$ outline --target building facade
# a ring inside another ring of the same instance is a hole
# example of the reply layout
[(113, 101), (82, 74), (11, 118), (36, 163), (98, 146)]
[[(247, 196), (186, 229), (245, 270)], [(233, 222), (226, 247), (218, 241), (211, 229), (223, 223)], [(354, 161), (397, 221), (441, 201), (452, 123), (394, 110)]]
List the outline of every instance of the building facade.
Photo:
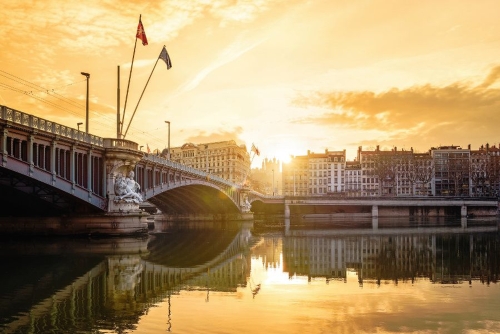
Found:
[(378, 145), (374, 150), (365, 150), (360, 146), (354, 161), (347, 161), (345, 151), (328, 151), (318, 154), (308, 151), (308, 155), (292, 157), (289, 163), (283, 165), (283, 196), (326, 196), (361, 197), (380, 196), (393, 197), (418, 196), (498, 197), (500, 193), (500, 148), (488, 145), (482, 146), (477, 150), (471, 150), (470, 145), (466, 149), (456, 146), (448, 146), (432, 147), (428, 152), (418, 153), (411, 150), (399, 150), (395, 147), (390, 150), (381, 150)]
[(200, 144), (187, 143), (179, 147), (171, 148), (171, 160), (206, 172), (217, 176), (238, 184), (245, 184), (250, 172), (250, 156), (245, 145), (237, 145), (234, 140)]

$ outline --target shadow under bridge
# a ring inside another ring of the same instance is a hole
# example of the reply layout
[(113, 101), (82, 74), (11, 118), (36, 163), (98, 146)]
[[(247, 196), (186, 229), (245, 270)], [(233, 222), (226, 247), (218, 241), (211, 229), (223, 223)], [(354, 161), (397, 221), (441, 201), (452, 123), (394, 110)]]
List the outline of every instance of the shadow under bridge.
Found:
[(240, 190), (237, 185), (229, 181), (193, 168), (154, 156), (145, 155), (137, 164), (135, 168), (138, 182), (142, 185), (143, 199), (154, 205), (164, 213), (169, 214), (234, 214), (241, 213), (240, 200)]
[(164, 213), (173, 214), (216, 214), (239, 213), (239, 208), (235, 200), (222, 191), (210, 185), (204, 184), (194, 183), (166, 190), (151, 197), (147, 196), (146, 200), (154, 205)]

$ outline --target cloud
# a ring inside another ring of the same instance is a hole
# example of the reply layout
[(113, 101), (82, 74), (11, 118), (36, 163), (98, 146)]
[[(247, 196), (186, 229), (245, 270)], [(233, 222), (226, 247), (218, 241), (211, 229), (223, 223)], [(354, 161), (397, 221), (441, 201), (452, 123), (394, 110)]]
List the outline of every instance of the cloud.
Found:
[(243, 127), (236, 127), (231, 130), (221, 130), (217, 132), (208, 133), (204, 131), (201, 131), (196, 135), (186, 138), (186, 142), (201, 143), (215, 142), (232, 140), (241, 141), (239, 137), (243, 132)]
[(295, 121), (296, 123), (329, 126), (347, 127), (360, 130), (378, 130), (388, 132), (430, 133), (436, 131), (453, 128), (457, 130), (464, 128), (470, 130), (482, 127), (486, 124), (495, 124), (500, 121), (500, 90), (489, 87), (500, 78), (500, 65), (491, 70), (488, 76), (481, 85), (475, 87), (472, 83), (457, 82), (441, 87), (429, 84), (410, 87), (405, 89), (394, 88), (380, 93), (368, 91), (333, 92), (316, 92), (302, 94), (295, 98), (293, 103), (304, 108), (317, 107), (331, 110), (320, 115), (306, 117)]

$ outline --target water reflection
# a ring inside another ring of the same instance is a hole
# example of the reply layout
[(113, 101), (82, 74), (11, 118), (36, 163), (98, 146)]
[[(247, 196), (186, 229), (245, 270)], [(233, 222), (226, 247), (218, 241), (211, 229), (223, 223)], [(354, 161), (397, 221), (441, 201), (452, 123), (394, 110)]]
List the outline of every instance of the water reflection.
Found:
[[(155, 228), (155, 233), (146, 238), (94, 239), (29, 239), (1, 240), (0, 249), (4, 272), (0, 279), (0, 329), (7, 333), (82, 332), (111, 333), (165, 331), (184, 329), (189, 332), (225, 332), (222, 328), (197, 327), (215, 317), (240, 309), (245, 309), (249, 319), (223, 318), (229, 331), (256, 332), (258, 325), (250, 320), (257, 315), (262, 324), (273, 324), (278, 311), (281, 317), (296, 316), (321, 300), (319, 296), (331, 293), (328, 285), (343, 284), (355, 279), (358, 287), (409, 284), (420, 282), (451, 286), (463, 284), (468, 286), (497, 284), (500, 271), (500, 243), (497, 224), (476, 221), (465, 228), (460, 221), (444, 226), (418, 226), (409, 223), (404, 229), (379, 220), (376, 226), (362, 222), (346, 227), (347, 222), (315, 222), (313, 226), (303, 220), (298, 224), (289, 223), (286, 229), (264, 229), (257, 225), (231, 222), (164, 224)], [(321, 290), (315, 291), (295, 288), (274, 292), (283, 284), (312, 284), (322, 282)], [(299, 332), (300, 324), (291, 321), (269, 329), (274, 332)], [(213, 305), (199, 313), (193, 304), (193, 296)], [(326, 321), (331, 322), (330, 315), (324, 315), (316, 325)], [(155, 307), (162, 310), (159, 320), (153, 315)], [(221, 298), (236, 297), (221, 305)], [(500, 318), (488, 319), (498, 326)], [(297, 305), (288, 303), (293, 296)], [(415, 284), (415, 293), (421, 293)]]

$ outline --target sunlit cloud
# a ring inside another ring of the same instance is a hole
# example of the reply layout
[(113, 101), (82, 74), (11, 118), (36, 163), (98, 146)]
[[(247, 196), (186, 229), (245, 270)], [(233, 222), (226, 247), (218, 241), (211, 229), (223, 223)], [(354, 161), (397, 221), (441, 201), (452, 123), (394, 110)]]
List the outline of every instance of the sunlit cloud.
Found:
[(470, 133), (477, 129), (483, 128), (485, 124), (494, 124), (500, 121), (500, 116), (498, 112), (500, 105), (500, 89), (490, 88), (500, 78), (500, 66), (492, 69), (483, 83), (478, 86), (464, 82), (456, 82), (440, 87), (429, 84), (400, 89), (395, 88), (379, 93), (367, 91), (335, 92), (318, 92), (302, 94), (295, 99), (294, 103), (305, 108), (312, 107), (320, 107), (331, 111), (318, 115), (310, 116), (294, 121), (303, 124), (313, 124), (323, 126), (342, 126), (362, 130), (377, 130), (404, 135), (427, 133), (431, 135), (435, 132), (465, 129)]
[(197, 134), (186, 138), (186, 142), (201, 143), (216, 142), (221, 141), (236, 140), (237, 144), (241, 144), (240, 136), (243, 132), (243, 128), (239, 127), (236, 127), (231, 130), (220, 130), (216, 132), (207, 132), (202, 130)]

